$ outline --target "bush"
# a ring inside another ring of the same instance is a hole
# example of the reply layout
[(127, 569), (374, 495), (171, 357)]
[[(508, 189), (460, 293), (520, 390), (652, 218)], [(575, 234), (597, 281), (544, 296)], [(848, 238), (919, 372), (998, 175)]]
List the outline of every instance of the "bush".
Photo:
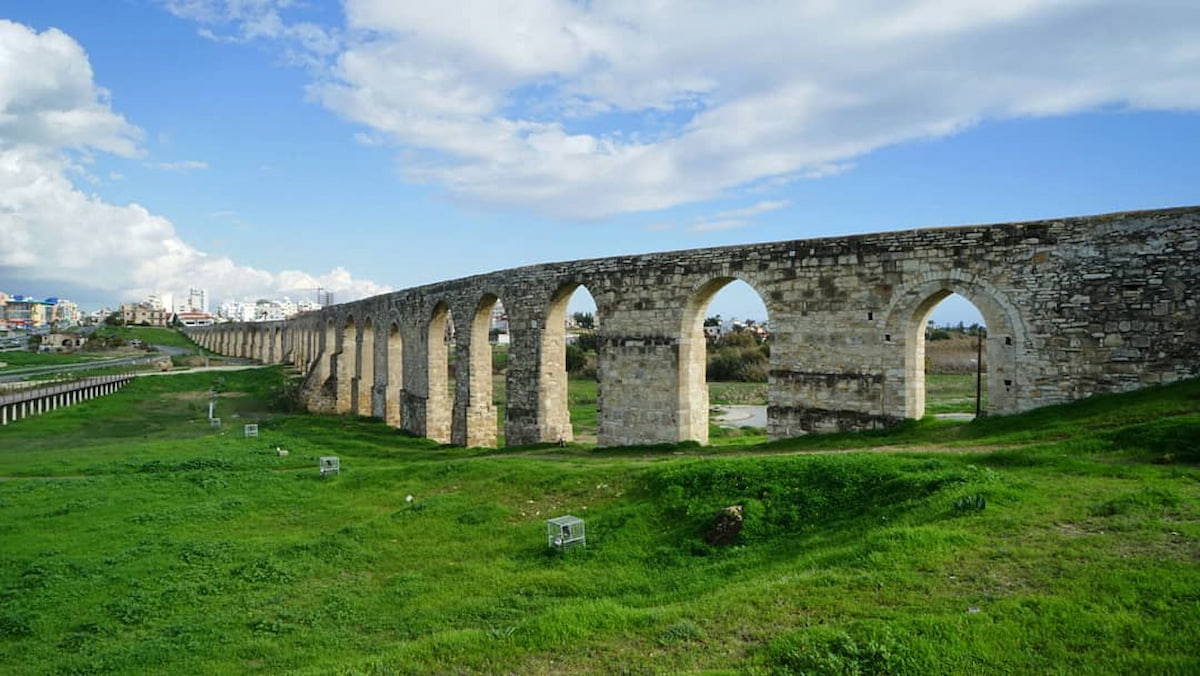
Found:
[(873, 674), (920, 673), (907, 649), (886, 627), (876, 628), (852, 626), (850, 631), (824, 626), (815, 626), (802, 631), (786, 634), (772, 641), (766, 651), (767, 660), (777, 674), (841, 674), (849, 676)]
[(574, 344), (580, 349), (585, 352), (590, 352), (595, 353), (599, 351), (600, 341), (598, 335), (593, 332), (578, 333)]
[(710, 352), (707, 373), (707, 379), (717, 381), (766, 382), (768, 378), (769, 361), (764, 345), (753, 344), (745, 347), (728, 346), (719, 348), (715, 353)]
[(874, 457), (820, 457), (713, 461), (684, 464), (662, 471), (652, 481), (651, 492), (660, 496), (666, 510), (692, 519), (697, 531), (706, 528), (716, 513), (727, 505), (744, 505), (743, 539), (751, 541), (801, 531), (822, 523), (884, 509), (892, 509), (903, 503), (928, 496), (951, 484), (963, 483), (966, 479), (961, 473), (932, 467), (930, 472), (917, 473), (906, 470), (900, 461)]
[(570, 373), (578, 373), (586, 366), (587, 360), (585, 352), (580, 348), (573, 344), (566, 345), (566, 370)]

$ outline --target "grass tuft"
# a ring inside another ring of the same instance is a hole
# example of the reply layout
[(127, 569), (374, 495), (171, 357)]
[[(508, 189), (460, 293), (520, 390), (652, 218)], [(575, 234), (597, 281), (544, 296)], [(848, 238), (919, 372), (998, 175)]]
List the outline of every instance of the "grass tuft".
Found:
[[(0, 428), (0, 673), (630, 673), (790, 674), (1197, 673), (1200, 636), (1200, 468), (1200, 380), (967, 423), (926, 419), (883, 430), (760, 443), (758, 435), (731, 434), (710, 447), (687, 444), (601, 450), (582, 444), (489, 450), (445, 447), (400, 433), (375, 420), (297, 414), (280, 395), (289, 375), (282, 367), (229, 372), (141, 378), (118, 393)], [(588, 545), (560, 553), (547, 546), (546, 519), (568, 514), (586, 519)], [(729, 546), (710, 546), (705, 539), (724, 507), (742, 505), (742, 532)], [(594, 387), (572, 384), (572, 399), (594, 425)], [(339, 455), (343, 474), (321, 481), (316, 458)], [(223, 431), (207, 425), (208, 392), (216, 384)], [(258, 439), (239, 435), (243, 422), (260, 424)]]

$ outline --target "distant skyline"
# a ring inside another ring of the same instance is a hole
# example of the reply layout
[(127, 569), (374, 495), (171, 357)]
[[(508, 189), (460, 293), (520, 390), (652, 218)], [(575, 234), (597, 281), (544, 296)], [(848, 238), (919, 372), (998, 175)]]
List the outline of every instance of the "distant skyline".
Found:
[[(394, 2), (387, 0), (43, 0), (9, 3), (0, 10), (0, 291), (71, 298), (88, 309), (195, 287), (209, 288), (213, 307), (227, 299), (313, 297), (320, 286), (342, 300), (526, 264), (690, 248), (930, 227), (1016, 221), (1196, 204), (1200, 155), (1200, 3), (1113, 0), (832, 3), (815, 1), (598, 3), (564, 0)], [(744, 291), (719, 295), (707, 314), (755, 318), (761, 301)], [(968, 303), (946, 303), (934, 315), (939, 324), (978, 317)]]

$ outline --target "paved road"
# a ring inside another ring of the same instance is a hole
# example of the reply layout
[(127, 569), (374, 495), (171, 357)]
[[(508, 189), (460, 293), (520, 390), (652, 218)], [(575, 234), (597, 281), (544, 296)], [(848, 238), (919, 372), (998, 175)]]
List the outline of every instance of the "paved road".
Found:
[[(713, 407), (720, 412), (713, 415), (712, 419), (715, 424), (725, 428), (750, 427), (767, 427), (767, 407), (759, 405), (726, 405)], [(970, 421), (975, 419), (975, 415), (971, 413), (943, 413), (935, 415), (937, 418), (961, 421)]]
[(713, 416), (713, 422), (724, 428), (753, 427), (765, 428), (767, 424), (767, 407), (763, 405), (724, 405), (714, 407), (720, 412)]
[(148, 363), (155, 357), (139, 356), (132, 356), (123, 358), (87, 362), (76, 364), (69, 364), (49, 366), (33, 367), (22, 369), (17, 373), (0, 374), (0, 382), (17, 382), (33, 376), (64, 372), (134, 365)]
[[(181, 347), (161, 345), (152, 345), (159, 351), (112, 359), (92, 361), (75, 364), (68, 364), (22, 368), (15, 372), (0, 374), (0, 383), (23, 381), (30, 377), (55, 373), (105, 368), (148, 364), (160, 359), (174, 355), (188, 355), (195, 354), (195, 350)], [(250, 360), (245, 360), (244, 364), (232, 366), (229, 370), (248, 367), (255, 364)], [(165, 373), (178, 373), (184, 371), (169, 371)], [(218, 369), (224, 367), (212, 367)]]

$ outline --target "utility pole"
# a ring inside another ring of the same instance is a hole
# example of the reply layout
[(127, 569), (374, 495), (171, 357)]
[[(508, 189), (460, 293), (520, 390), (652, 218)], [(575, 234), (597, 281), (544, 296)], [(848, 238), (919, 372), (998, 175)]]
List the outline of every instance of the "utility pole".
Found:
[(983, 338), (986, 328), (980, 327), (977, 332), (977, 346), (976, 393), (976, 401), (975, 414), (976, 418), (980, 417), (982, 413), (981, 399), (982, 391), (982, 373), (983, 369), (982, 360), (982, 352)]

